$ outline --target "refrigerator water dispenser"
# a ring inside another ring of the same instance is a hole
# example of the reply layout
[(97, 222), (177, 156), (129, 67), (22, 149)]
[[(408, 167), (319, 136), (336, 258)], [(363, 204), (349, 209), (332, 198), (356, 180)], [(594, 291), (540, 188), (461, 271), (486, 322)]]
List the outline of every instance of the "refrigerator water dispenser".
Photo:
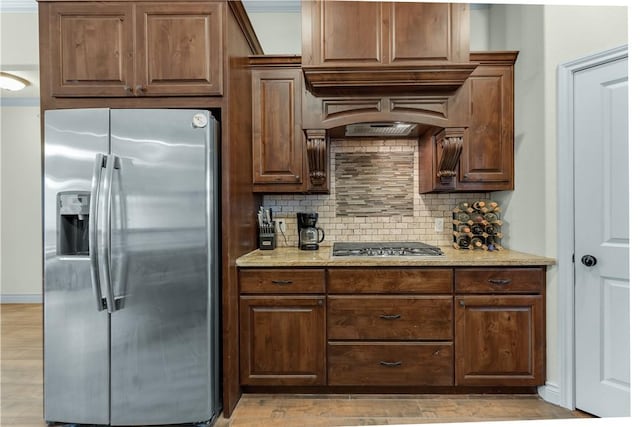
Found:
[(58, 240), (57, 251), (58, 255), (66, 255), (89, 256), (89, 216), (90, 196), (90, 192), (62, 192), (57, 194), (58, 218)]

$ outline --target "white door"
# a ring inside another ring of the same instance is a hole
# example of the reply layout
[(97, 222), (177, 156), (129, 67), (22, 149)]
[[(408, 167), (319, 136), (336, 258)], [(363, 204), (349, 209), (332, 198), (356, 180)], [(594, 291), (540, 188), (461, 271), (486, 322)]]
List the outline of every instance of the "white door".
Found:
[(576, 404), (577, 408), (601, 417), (630, 415), (630, 372), (629, 225), (628, 84), (627, 58), (625, 58), (576, 72), (574, 81), (575, 237), (575, 344)]

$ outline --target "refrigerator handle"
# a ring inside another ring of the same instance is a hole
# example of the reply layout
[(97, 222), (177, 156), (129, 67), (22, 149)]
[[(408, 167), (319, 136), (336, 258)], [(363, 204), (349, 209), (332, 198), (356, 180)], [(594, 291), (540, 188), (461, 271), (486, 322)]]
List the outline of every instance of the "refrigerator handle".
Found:
[(100, 240), (102, 244), (102, 252), (99, 266), (101, 270), (101, 282), (104, 286), (107, 309), (109, 313), (115, 312), (117, 308), (112, 285), (111, 274), (111, 238), (110, 234), (111, 226), (112, 185), (116, 159), (116, 155), (107, 155), (105, 171), (105, 177), (103, 181), (102, 192), (102, 200), (100, 216)]
[(104, 310), (103, 299), (101, 292), (98, 264), (98, 251), (97, 220), (99, 197), (99, 189), (104, 161), (105, 156), (98, 152), (95, 159), (91, 188), (89, 212), (89, 247), (90, 267), (91, 281), (94, 294), (97, 304), (98, 311)]

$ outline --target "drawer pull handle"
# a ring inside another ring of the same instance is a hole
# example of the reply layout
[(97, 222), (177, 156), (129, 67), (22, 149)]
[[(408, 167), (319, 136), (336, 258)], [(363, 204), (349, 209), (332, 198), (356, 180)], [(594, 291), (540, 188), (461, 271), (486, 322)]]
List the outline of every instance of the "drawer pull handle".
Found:
[(496, 285), (508, 285), (511, 283), (511, 279), (488, 279), (489, 283)]
[(282, 285), (280, 286), (289, 285), (293, 284), (293, 281), (289, 280), (272, 280), (272, 283), (276, 285)]
[(397, 367), (402, 365), (402, 361), (392, 362), (380, 361), (379, 364), (386, 367)]
[(380, 315), (379, 318), (386, 320), (393, 320), (398, 319), (402, 316), (399, 314), (396, 314), (392, 315)]

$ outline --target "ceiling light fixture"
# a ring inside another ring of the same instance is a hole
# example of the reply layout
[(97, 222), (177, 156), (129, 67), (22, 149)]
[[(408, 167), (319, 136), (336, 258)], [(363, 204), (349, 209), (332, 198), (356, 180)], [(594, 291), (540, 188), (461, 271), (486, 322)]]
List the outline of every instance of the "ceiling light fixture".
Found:
[(17, 76), (4, 72), (0, 72), (0, 88), (5, 89), (12, 91), (18, 91), (24, 89), (30, 82)]

